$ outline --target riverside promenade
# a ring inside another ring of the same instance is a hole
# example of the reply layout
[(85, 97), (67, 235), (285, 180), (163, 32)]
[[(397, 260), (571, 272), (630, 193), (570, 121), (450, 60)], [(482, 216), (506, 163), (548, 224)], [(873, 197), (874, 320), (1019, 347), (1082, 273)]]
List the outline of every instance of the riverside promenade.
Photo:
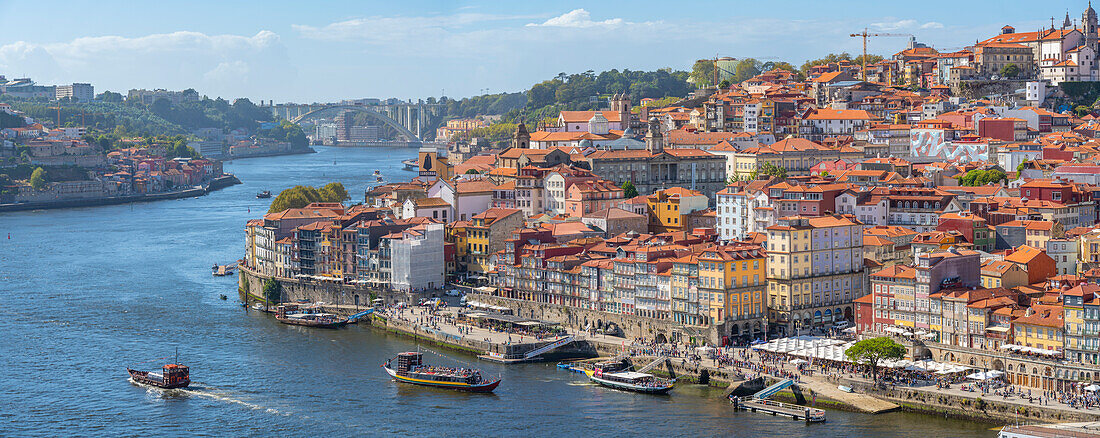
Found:
[[(681, 379), (703, 383), (703, 377), (712, 386), (728, 387), (730, 391), (749, 389), (767, 380), (790, 378), (796, 381), (796, 387), (777, 394), (779, 398), (817, 407), (875, 413), (902, 410), (991, 422), (1063, 422), (1100, 420), (1100, 408), (1075, 408), (1033, 392), (1029, 401), (1027, 391), (1011, 395), (964, 391), (958, 383), (950, 387), (890, 385), (875, 387), (870, 380), (858, 373), (818, 364), (799, 367), (788, 362), (789, 358), (769, 357), (747, 347), (700, 348), (675, 344), (648, 344), (613, 336), (589, 332), (572, 334), (576, 340), (557, 357), (584, 358), (617, 356), (624, 353), (636, 363), (644, 364), (664, 355), (669, 360), (673, 372)], [(459, 322), (454, 308), (434, 311), (426, 307), (382, 308), (369, 320), (374, 327), (433, 343), (443, 347), (481, 356), (493, 352), (503, 355), (521, 354), (552, 342), (562, 337), (493, 330)], [(324, 305), (329, 312), (350, 315), (365, 308), (349, 305)], [(839, 385), (855, 388), (855, 392), (841, 391)], [(664, 365), (653, 372), (666, 372)]]

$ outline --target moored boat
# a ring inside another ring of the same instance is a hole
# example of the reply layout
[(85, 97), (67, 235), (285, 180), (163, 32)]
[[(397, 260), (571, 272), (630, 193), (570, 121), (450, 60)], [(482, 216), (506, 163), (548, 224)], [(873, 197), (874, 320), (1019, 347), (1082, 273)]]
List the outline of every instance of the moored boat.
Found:
[(265, 190), (264, 191), (257, 193), (256, 198), (261, 199), (271, 198), (273, 194), (269, 191)]
[(480, 370), (461, 368), (438, 367), (422, 364), (422, 353), (416, 352), (403, 352), (381, 365), (385, 370), (395, 381), (417, 385), (452, 389), (460, 391), (490, 393), (499, 385), (501, 379), (491, 380), (482, 377)]
[(650, 394), (665, 394), (674, 388), (674, 380), (660, 378), (650, 374), (625, 370), (619, 363), (599, 363), (593, 369), (584, 371), (591, 381), (606, 387)]
[(127, 368), (128, 373), (135, 382), (161, 388), (168, 389), (183, 388), (189, 386), (190, 382), (189, 375), (189, 367), (178, 363), (178, 354), (175, 362), (164, 365), (161, 373)]

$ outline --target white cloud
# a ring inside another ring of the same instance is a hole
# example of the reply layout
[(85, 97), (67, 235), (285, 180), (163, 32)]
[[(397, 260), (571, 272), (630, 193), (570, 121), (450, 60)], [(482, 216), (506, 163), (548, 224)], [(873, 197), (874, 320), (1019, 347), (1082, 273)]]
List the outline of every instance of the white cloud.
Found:
[(630, 24), (635, 24), (626, 21), (621, 18), (613, 18), (601, 21), (593, 21), (589, 12), (584, 9), (575, 9), (564, 14), (549, 19), (540, 24), (532, 23), (526, 25), (530, 27), (555, 27), (578, 28), (607, 27), (618, 27)]
[(913, 29), (938, 29), (943, 28), (943, 24), (938, 22), (931, 22), (921, 23), (913, 19), (906, 19), (894, 20), (891, 18), (887, 18), (887, 20), (882, 22), (872, 23), (871, 26), (874, 30), (883, 31), (891, 31)]
[(203, 78), (208, 81), (219, 82), (230, 82), (247, 80), (247, 76), (250, 70), (249, 65), (241, 61), (232, 61), (230, 62), (222, 62), (210, 70), (203, 74)]
[[(194, 88), (211, 95), (238, 96), (242, 93), (270, 93), (263, 88), (275, 85), (288, 75), (293, 77), (295, 71), (289, 62), (279, 36), (273, 32), (264, 30), (252, 35), (209, 35), (198, 32), (186, 31), (130, 37), (110, 35), (75, 38), (71, 41), (38, 44), (20, 41), (0, 46), (0, 69), (28, 75), (40, 83), (92, 82), (99, 91), (110, 89), (116, 91), (145, 87)], [(271, 73), (267, 77), (280, 79), (258, 83), (243, 80), (249, 71), (262, 71)]]
[(342, 40), (373, 44), (388, 44), (398, 42), (407, 43), (416, 40), (439, 38), (455, 32), (474, 31), (473, 25), (512, 20), (534, 18), (526, 15), (497, 15), (477, 13), (460, 13), (452, 15), (442, 15), (411, 17), (407, 16), (394, 16), (390, 17), (376, 16), (355, 18), (319, 26), (292, 24), (292, 28), (305, 38), (311, 39), (337, 41)]

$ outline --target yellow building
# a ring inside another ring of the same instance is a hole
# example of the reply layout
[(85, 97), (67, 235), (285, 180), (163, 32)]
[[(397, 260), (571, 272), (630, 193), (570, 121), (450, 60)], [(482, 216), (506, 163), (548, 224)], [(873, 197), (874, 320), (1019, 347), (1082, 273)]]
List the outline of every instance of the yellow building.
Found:
[(816, 217), (796, 216), (780, 218), (776, 225), (767, 228), (767, 303), (769, 323), (776, 324), (781, 334), (790, 335), (813, 328), (822, 328), (842, 319), (853, 322), (853, 300), (864, 295), (866, 278), (863, 268), (862, 223), (847, 214)]
[(1093, 268), (1100, 267), (1100, 229), (1095, 229), (1083, 234), (1079, 238), (1079, 255), (1080, 253), (1078, 272), (1082, 272)]
[(453, 263), (448, 265), (448, 274), (456, 272), (465, 272), (469, 257), (467, 235), (467, 228), (471, 222), (465, 221), (457, 221), (446, 225), (446, 231), (445, 236), (446, 242), (454, 244), (454, 256)]
[(1014, 344), (1047, 350), (1063, 351), (1065, 347), (1064, 340), (1064, 309), (1062, 305), (1056, 305), (1034, 304), (1025, 315), (1013, 320), (1014, 333)]
[(989, 260), (981, 266), (981, 286), (988, 289), (1003, 287), (1003, 288), (1010, 289), (1028, 284), (1028, 274), (1017, 264), (1005, 261)]
[(659, 191), (647, 197), (647, 205), (650, 224), (649, 227), (651, 232), (659, 233), (675, 231), (691, 231), (683, 229), (687, 225), (684, 216), (697, 211), (707, 209), (710, 200), (700, 192), (678, 187), (674, 187)]
[(444, 180), (450, 180), (452, 176), (453, 167), (448, 161), (446, 148), (437, 149), (432, 147), (423, 147), (419, 150), (418, 157), (418, 166), (419, 176), (424, 177), (433, 177)]
[(766, 262), (764, 253), (761, 247), (756, 245), (729, 245), (710, 248), (702, 251), (698, 258), (699, 269), (698, 273), (699, 291), (702, 296), (701, 301), (706, 300), (709, 304), (708, 315), (710, 324), (726, 323), (729, 328), (722, 335), (738, 336), (751, 334), (763, 315), (764, 308), (762, 296), (766, 281), (765, 270)]
[(518, 209), (504, 208), (491, 208), (482, 213), (475, 215), (470, 223), (466, 228), (466, 251), (468, 258), (467, 268), (469, 272), (480, 273), (486, 273), (493, 269), (490, 260), (492, 255), (504, 249), (505, 241), (515, 229), (523, 226), (524, 218), (522, 211)]

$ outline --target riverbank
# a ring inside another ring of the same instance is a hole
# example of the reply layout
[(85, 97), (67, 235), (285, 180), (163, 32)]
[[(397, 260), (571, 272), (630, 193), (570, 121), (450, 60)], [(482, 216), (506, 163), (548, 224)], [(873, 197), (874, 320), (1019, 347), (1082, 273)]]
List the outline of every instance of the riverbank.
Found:
[(57, 209), (100, 206), (123, 204), (137, 202), (148, 202), (164, 200), (187, 198), (202, 196), (213, 191), (241, 183), (237, 177), (231, 174), (227, 174), (210, 181), (207, 185), (181, 190), (149, 194), (79, 199), (60, 200), (47, 202), (35, 202), (0, 204), (0, 212), (8, 212), (34, 210)]

